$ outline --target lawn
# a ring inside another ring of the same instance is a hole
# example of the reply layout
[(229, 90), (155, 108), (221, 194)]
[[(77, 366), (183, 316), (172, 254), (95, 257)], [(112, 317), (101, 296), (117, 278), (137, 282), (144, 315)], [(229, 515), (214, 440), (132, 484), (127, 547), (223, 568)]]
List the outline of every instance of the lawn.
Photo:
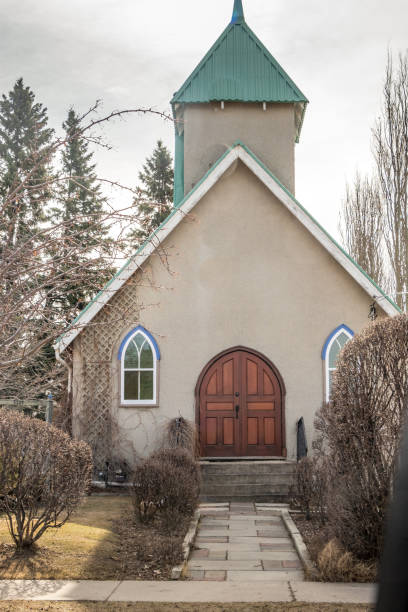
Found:
[(0, 602), (0, 611), (17, 612), (39, 611), (44, 612), (123, 612), (171, 612), (175, 611), (184, 612), (309, 612), (367, 612), (373, 608), (362, 605), (338, 604), (314, 604), (292, 603), (285, 604), (251, 603), (222, 604), (164, 603), (100, 603), (84, 602), (80, 603), (64, 602)]
[(129, 495), (97, 493), (87, 497), (68, 523), (59, 529), (51, 529), (46, 532), (31, 552), (16, 553), (4, 519), (0, 519), (0, 579), (69, 579), (94, 580), (117, 579), (169, 579), (171, 567), (178, 562), (181, 552), (181, 544), (188, 525), (181, 525), (178, 531), (170, 536), (161, 534), (158, 523), (146, 526), (140, 524), (135, 516), (131, 498)]

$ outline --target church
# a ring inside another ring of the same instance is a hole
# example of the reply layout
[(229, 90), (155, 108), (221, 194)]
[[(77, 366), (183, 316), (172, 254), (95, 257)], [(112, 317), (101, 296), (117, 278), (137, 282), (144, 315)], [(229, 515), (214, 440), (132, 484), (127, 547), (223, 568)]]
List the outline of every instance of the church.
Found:
[(312, 445), (314, 414), (330, 396), (330, 386), (338, 355), (344, 344), (369, 323), (370, 308), (380, 316), (395, 316), (400, 310), (304, 208), (295, 198), (295, 147), (300, 138), (308, 100), (246, 23), (241, 0), (235, 0), (231, 22), (171, 100), (175, 130), (175, 199), (172, 213), (85, 309), (55, 345), (58, 358), (72, 364), (73, 435), (91, 443), (96, 462), (102, 463), (107, 454), (130, 461), (153, 451), (168, 420), (181, 416), (197, 424), (202, 458), (295, 460), (297, 455), (297, 423), (303, 418), (308, 445)]

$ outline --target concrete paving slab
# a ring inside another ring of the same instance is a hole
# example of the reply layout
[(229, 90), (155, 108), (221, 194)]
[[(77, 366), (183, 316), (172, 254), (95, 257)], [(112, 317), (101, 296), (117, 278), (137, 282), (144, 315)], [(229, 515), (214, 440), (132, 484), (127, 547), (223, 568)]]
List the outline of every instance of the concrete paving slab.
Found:
[(214, 602), (228, 603), (239, 602), (247, 603), (258, 602), (281, 602), (286, 603), (292, 601), (288, 583), (284, 581), (276, 581), (272, 584), (264, 583), (257, 584), (229, 582), (212, 582), (210, 589), (208, 582), (203, 581), (165, 582), (155, 582), (127, 581), (122, 583), (109, 601), (120, 602), (172, 602), (176, 603), (183, 602), (187, 603)]
[(257, 529), (257, 533), (258, 537), (283, 537), (287, 536), (288, 532), (283, 528), (273, 527), (275, 528), (263, 528), (258, 526)]
[(0, 600), (67, 601), (103, 601), (107, 599), (119, 585), (121, 581), (74, 581), (40, 580), (5, 580), (0, 582)]
[(260, 552), (261, 550), (260, 544), (252, 542), (248, 537), (248, 542), (243, 544), (219, 543), (209, 543), (207, 544), (195, 543), (195, 548), (199, 547), (199, 550), (203, 548), (208, 549), (212, 551), (252, 551), (256, 551)]
[(296, 552), (276, 551), (278, 552), (270, 551), (228, 551), (228, 560), (252, 560), (256, 559), (261, 560), (268, 560), (291, 561), (298, 561), (299, 558)]
[(205, 559), (190, 559), (188, 566), (190, 570), (222, 570), (263, 571), (262, 562), (259, 560), (250, 560), (246, 561), (238, 560), (223, 560), (213, 561)]
[[(295, 579), (294, 572), (254, 572), (228, 571), (227, 582), (214, 582), (209, 589), (208, 582), (191, 581), (98, 581), (8, 580), (0, 581), (0, 599), (6, 600), (67, 601), (83, 600), (122, 602), (222, 602), (280, 602), (285, 603), (293, 601), (289, 587), (293, 589), (297, 601), (312, 603), (352, 603), (368, 605), (375, 603), (377, 592), (376, 584), (334, 584), (310, 582), (299, 582), (299, 577)], [(249, 573), (251, 580), (244, 581)]]
[(311, 603), (315, 602), (328, 603), (346, 603), (375, 604), (377, 595), (377, 586), (372, 584), (352, 584), (330, 583), (296, 582), (292, 587), (297, 601)]
[(259, 544), (263, 543), (267, 544), (268, 543), (281, 543), (290, 543), (290, 540), (288, 538), (278, 537), (275, 538), (271, 537), (267, 537), (235, 536), (233, 535), (229, 537), (229, 542), (237, 544), (238, 543), (245, 543), (246, 540), (250, 540)]
[(278, 582), (284, 580), (291, 581), (302, 581), (304, 578), (303, 572), (289, 571), (263, 571), (259, 572), (237, 571), (227, 571), (227, 582), (250, 582), (251, 584), (254, 582)]

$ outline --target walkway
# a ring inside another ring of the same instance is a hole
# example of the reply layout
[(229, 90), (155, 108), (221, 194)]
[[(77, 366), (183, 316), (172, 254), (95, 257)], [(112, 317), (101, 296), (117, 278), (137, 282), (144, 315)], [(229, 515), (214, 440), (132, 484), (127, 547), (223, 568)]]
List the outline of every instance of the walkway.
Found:
[(232, 502), (221, 507), (219, 505), (203, 504), (200, 508), (201, 516), (194, 548), (188, 561), (187, 577), (192, 580), (248, 582), (257, 581), (304, 581), (304, 576), (300, 560), (282, 520), (272, 508), (261, 504)]
[(247, 582), (239, 583), (229, 582), (213, 583), (210, 589), (207, 582), (181, 581), (99, 581), (74, 581), (28, 580), (14, 581), (0, 581), (0, 600), (72, 601), (147, 602), (189, 602), (193, 603), (206, 602), (220, 603), (227, 602), (267, 602), (350, 603), (373, 604), (376, 598), (376, 586), (368, 584), (330, 584), (298, 581), (290, 582)]

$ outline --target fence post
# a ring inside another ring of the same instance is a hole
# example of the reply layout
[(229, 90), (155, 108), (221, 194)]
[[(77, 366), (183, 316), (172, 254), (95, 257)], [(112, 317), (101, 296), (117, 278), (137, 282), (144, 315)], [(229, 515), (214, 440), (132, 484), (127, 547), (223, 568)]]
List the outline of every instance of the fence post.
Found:
[(49, 393), (47, 400), (46, 409), (46, 422), (52, 424), (53, 412), (53, 398), (52, 393)]

